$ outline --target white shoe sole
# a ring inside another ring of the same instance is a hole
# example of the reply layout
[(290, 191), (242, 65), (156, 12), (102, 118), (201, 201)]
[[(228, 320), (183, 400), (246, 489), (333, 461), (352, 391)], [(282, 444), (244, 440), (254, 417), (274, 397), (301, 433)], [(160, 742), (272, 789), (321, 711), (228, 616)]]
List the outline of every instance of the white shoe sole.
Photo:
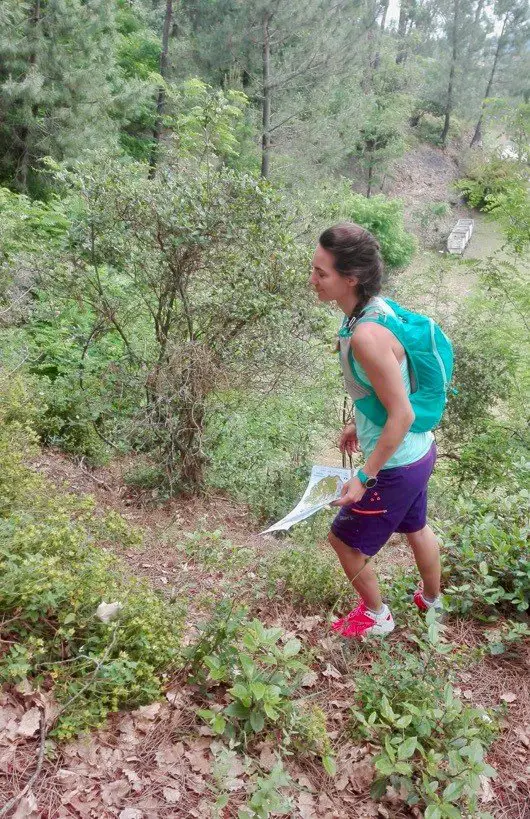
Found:
[(364, 634), (369, 635), (382, 635), (390, 633), (395, 629), (395, 623), (392, 617), (390, 619), (386, 619), (380, 623), (376, 623), (371, 627), (364, 632)]

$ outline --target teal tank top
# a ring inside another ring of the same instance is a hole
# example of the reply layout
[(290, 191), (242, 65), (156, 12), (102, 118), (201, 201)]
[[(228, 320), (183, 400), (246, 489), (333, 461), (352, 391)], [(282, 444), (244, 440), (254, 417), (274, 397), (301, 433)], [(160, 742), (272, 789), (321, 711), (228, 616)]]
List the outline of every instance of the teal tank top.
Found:
[[(432, 431), (418, 433), (408, 432), (396, 451), (386, 463), (382, 469), (389, 469), (408, 465), (422, 458), (429, 450), (434, 439)], [(358, 439), (363, 455), (367, 459), (374, 450), (381, 435), (383, 428), (376, 425), (355, 407), (355, 419)], [(411, 387), (406, 356), (400, 367), (407, 394), (411, 393)], [(366, 383), (371, 385), (365, 370), (354, 358), (353, 365), (359, 378)]]

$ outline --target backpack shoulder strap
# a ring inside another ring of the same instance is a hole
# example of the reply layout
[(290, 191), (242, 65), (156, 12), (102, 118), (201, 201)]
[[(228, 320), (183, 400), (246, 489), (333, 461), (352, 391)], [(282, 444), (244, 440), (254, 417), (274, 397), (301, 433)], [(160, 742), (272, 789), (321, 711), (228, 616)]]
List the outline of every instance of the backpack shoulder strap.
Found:
[(396, 319), (397, 317), (394, 311), (385, 298), (378, 297), (377, 301), (367, 305), (355, 323), (353, 330), (361, 323), (365, 323), (370, 321), (381, 324), (387, 324), (389, 319)]

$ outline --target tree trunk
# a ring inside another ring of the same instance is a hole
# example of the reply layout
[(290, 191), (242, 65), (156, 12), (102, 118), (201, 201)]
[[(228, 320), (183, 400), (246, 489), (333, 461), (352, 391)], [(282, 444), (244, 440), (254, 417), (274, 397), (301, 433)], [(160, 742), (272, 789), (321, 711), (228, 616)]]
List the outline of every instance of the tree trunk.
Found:
[(508, 17), (508, 12), (504, 18), (501, 32), (499, 36), (492, 66), (485, 94), (482, 102), (480, 115), (469, 147), (473, 147), (482, 143), (482, 126), (485, 104), (490, 95), (494, 80), (498, 61), (501, 55), (504, 45), (504, 38)]
[[(24, 125), (20, 134), (21, 154), (20, 163), (17, 169), (16, 175), (16, 179), (18, 186), (23, 192), (27, 192), (28, 186), (28, 177), (31, 161), (31, 149), (30, 145), (32, 128), (31, 130), (31, 125)], [(36, 64), (37, 54), (37, 27), (41, 18), (41, 5), (40, 0), (35, 0), (30, 18), (32, 45), (28, 59), (29, 68), (27, 73), (27, 77)], [(38, 113), (38, 107), (35, 103), (32, 107), (32, 116), (35, 121)]]
[(270, 14), (265, 11), (263, 19), (263, 67), (262, 71), (263, 75), (262, 102), (262, 153), (261, 176), (266, 179), (269, 175), (269, 167), (271, 140), (270, 138), (271, 116), (271, 98), (270, 75), (270, 36), (269, 32)]
[(372, 193), (373, 177), (373, 157), (369, 164), (368, 169), (367, 195), (366, 193), (367, 198), (370, 198)]
[(450, 125), (450, 119), (453, 107), (454, 81), (455, 71), (458, 54), (458, 34), (459, 0), (454, 0), (453, 30), (452, 35), (452, 52), (446, 105), (444, 125), (440, 139), (443, 147), (446, 141)]
[(383, 12), (381, 20), (380, 27), (381, 32), (384, 32), (386, 24), (386, 20), (388, 12), (390, 0), (384, 0), (383, 7)]
[[(390, 0), (384, 0), (382, 10), (382, 15), (380, 25), (380, 29), (377, 36), (378, 47), (381, 36), (385, 29), (387, 13), (388, 13), (389, 5)], [(373, 60), (371, 62), (371, 66), (375, 72), (378, 70), (380, 66), (381, 59), (379, 47), (376, 50)]]
[[(155, 124), (153, 132), (153, 144), (150, 155), (149, 164), (149, 179), (154, 178), (158, 161), (160, 143), (163, 124), (163, 117), (165, 110), (166, 95), (164, 86), (162, 84), (158, 89), (156, 108), (156, 115)], [(169, 39), (172, 21), (173, 11), (173, 0), (166, 0), (166, 10), (163, 29), (162, 40), (162, 47), (160, 57), (160, 74), (165, 81), (167, 77)]]
[(410, 15), (410, 11), (409, 0), (401, 0), (399, 13), (398, 26), (398, 40), (400, 44), (396, 58), (396, 64), (400, 64), (405, 62), (407, 57), (406, 36), (407, 26)]

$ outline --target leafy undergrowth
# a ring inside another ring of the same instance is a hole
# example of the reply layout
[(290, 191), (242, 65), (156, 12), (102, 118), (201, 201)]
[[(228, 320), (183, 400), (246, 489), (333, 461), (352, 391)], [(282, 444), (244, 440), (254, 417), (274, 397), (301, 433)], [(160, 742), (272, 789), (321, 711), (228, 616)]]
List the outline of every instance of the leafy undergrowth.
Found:
[[(19, 803), (17, 817), (151, 817), (210, 816), (247, 818), (280, 815), (307, 817), (445, 817), (512, 816), (524, 804), (530, 730), (529, 663), (524, 651), (525, 624), (514, 619), (480, 625), (470, 620), (426, 621), (409, 606), (415, 578), (410, 571), (396, 569), (386, 589), (399, 626), (389, 640), (345, 645), (328, 631), (327, 614), (348, 604), (348, 590), (330, 552), (317, 542), (323, 530), (303, 528), (286, 540), (248, 538), (247, 519), (227, 530), (219, 500), (202, 507), (202, 525), (183, 503), (155, 511), (132, 510), (118, 491), (109, 499), (109, 479), (96, 478), (96, 494), (106, 505), (58, 490), (23, 465), (32, 452), (31, 434), (21, 421), (13, 422), (4, 404), (0, 436), (2, 680), (0, 760), (2, 805), (22, 790), (35, 772), (35, 749), (43, 755), (37, 778)], [(519, 566), (515, 567), (501, 602), (518, 602)], [(95, 614), (102, 600), (122, 605), (106, 623)], [(487, 599), (481, 608), (477, 597), (466, 609), (488, 619), (493, 615)], [(463, 516), (450, 538), (473, 543)], [(495, 584), (495, 566), (481, 567), (477, 569), (487, 589)], [(447, 571), (466, 599), (465, 578), (457, 577), (449, 554)], [(472, 554), (463, 562), (464, 572), (475, 572)], [(81, 470), (70, 465), (70, 474), (83, 484)], [(111, 506), (133, 519), (127, 522)]]

